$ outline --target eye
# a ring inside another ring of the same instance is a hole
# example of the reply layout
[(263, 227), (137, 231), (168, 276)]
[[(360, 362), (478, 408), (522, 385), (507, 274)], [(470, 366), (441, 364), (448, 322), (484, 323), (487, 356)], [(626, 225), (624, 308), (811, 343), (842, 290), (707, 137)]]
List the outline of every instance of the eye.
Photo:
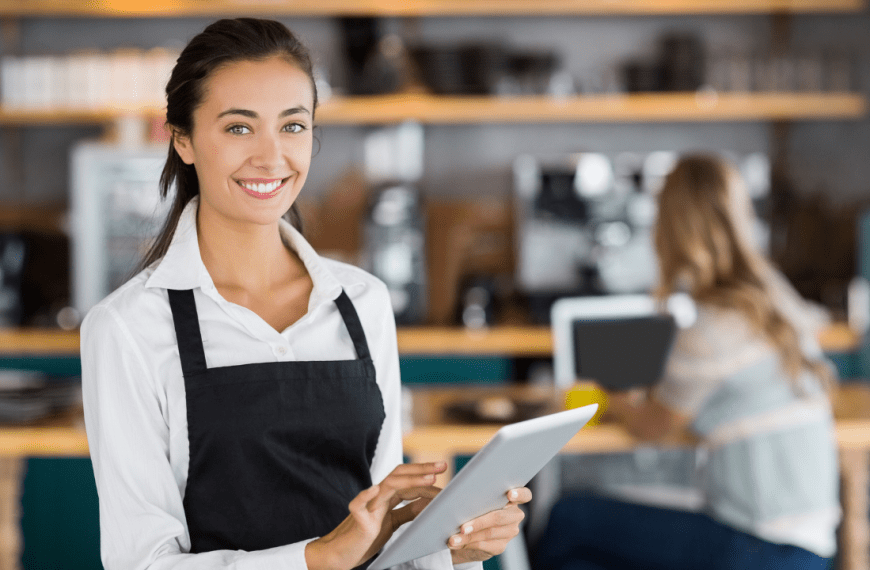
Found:
[(306, 126), (300, 123), (290, 123), (284, 126), (284, 131), (294, 133), (299, 133), (305, 130)]
[(250, 129), (244, 125), (230, 125), (226, 130), (230, 133), (235, 135), (239, 135), (249, 133)]

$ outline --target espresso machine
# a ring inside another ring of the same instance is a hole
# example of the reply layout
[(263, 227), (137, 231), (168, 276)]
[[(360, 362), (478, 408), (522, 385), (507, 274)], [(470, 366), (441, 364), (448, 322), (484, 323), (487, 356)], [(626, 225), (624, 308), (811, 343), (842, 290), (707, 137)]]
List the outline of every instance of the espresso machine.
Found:
[(419, 185), (423, 170), (424, 131), (421, 124), (406, 121), (400, 125), (375, 129), (367, 135), (364, 145), (364, 170), (370, 193), (369, 207), (364, 222), (364, 246), (362, 254), (362, 265), (387, 285), (397, 324), (402, 325), (418, 324), (425, 319), (428, 306), (428, 281), (426, 268), (424, 207)]
[[(655, 287), (659, 274), (653, 242), (653, 229), (657, 215), (657, 193), (679, 157), (669, 150), (644, 153), (626, 152), (612, 153), (586, 152), (546, 159), (525, 155), (518, 157), (513, 163), (517, 253), (516, 276), (517, 287), (527, 300), (532, 320), (547, 324), (552, 303), (559, 298), (571, 296), (648, 293)], [(741, 156), (723, 151), (724, 156), (739, 167), (758, 212), (764, 214), (770, 186), (770, 171), (768, 158), (762, 152)], [(756, 242), (763, 251), (766, 247), (769, 233), (763, 215), (756, 229)]]

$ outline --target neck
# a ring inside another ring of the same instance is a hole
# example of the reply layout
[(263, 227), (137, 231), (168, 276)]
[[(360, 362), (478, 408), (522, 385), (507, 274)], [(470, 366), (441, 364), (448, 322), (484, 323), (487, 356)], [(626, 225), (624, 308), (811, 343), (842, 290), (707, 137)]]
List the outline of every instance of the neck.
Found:
[(285, 247), (280, 235), (279, 223), (264, 225), (249, 223), (236, 223), (221, 216), (216, 215), (200, 205), (197, 217), (197, 236), (202, 260), (216, 287), (252, 293), (267, 292), (280, 284), (286, 284), (305, 272), (304, 266), (296, 254)]

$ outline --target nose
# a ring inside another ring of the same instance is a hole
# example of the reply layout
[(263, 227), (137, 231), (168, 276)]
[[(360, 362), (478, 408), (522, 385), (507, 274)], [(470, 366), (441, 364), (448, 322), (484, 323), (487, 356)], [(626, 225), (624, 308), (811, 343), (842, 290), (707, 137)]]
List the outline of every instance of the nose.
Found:
[(257, 143), (251, 158), (252, 165), (266, 172), (271, 172), (277, 170), (282, 166), (284, 161), (282, 145), (279, 134), (268, 133), (261, 133), (257, 140)]

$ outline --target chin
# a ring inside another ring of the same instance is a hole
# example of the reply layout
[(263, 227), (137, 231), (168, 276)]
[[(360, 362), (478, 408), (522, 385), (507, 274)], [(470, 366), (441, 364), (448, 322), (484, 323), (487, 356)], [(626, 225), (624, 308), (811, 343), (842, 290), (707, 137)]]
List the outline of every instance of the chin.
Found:
[(254, 223), (265, 225), (277, 223), (290, 209), (295, 201), (293, 200), (267, 200), (261, 205), (255, 204), (253, 208), (247, 208), (247, 214), (245, 218)]

